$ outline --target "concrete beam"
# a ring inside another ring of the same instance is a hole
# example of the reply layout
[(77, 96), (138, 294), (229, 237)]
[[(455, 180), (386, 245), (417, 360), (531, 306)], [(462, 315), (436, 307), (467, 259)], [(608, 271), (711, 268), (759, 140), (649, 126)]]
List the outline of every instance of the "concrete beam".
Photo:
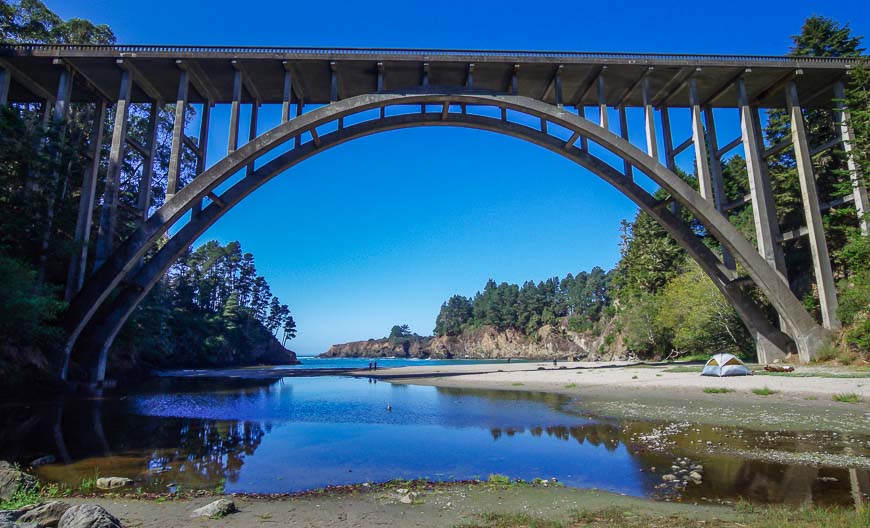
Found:
[(81, 68), (73, 61), (68, 59), (63, 59), (64, 64), (74, 72), (76, 76), (84, 80), (88, 89), (104, 100), (109, 101), (114, 98), (107, 88), (101, 86), (96, 79)]
[(162, 101), (163, 99), (160, 93), (147, 78), (140, 71), (130, 59), (118, 59), (116, 62), (118, 66), (132, 75), (133, 82), (143, 90), (148, 96), (152, 100)]
[(168, 173), (167, 178), (166, 200), (169, 201), (177, 193), (179, 186), (179, 178), (181, 167), (185, 121), (189, 90), (189, 73), (185, 70), (180, 70), (179, 75), (178, 93), (175, 106), (172, 139)]
[(737, 80), (741, 79), (744, 75), (752, 72), (751, 68), (740, 68), (739, 71), (722, 83), (705, 99), (701, 103), (702, 107), (710, 106), (717, 99), (734, 86)]
[(791, 124), (791, 130), (805, 218), (807, 226), (823, 322), (823, 326), (828, 329), (838, 329), (841, 325), (836, 313), (838, 305), (831, 263), (824, 232), (824, 226), (820, 208), (813, 165), (807, 140), (804, 119), (798, 96), (797, 86), (793, 79), (786, 84), (786, 95)]
[(50, 101), (54, 101), (54, 94), (27, 75), (7, 60), (0, 58), (0, 67), (18, 83), (40, 99)]
[(854, 157), (854, 146), (855, 136), (851, 126), (849, 113), (845, 105), (845, 88), (842, 80), (834, 84), (834, 94), (837, 104), (835, 119), (840, 128), (840, 134), (843, 144), (843, 149), (847, 158), (847, 166), (853, 191), (853, 195), (859, 223), (860, 230), (864, 236), (870, 236), (870, 202), (861, 171)]
[(606, 65), (602, 65), (591, 70), (585, 79), (581, 83), (571, 100), (575, 106), (582, 105), (586, 97), (593, 86), (596, 86), (598, 79), (608, 67)]
[(696, 73), (701, 71), (700, 66), (692, 69), (684, 69), (676, 75), (670, 84), (671, 86), (666, 85), (659, 93), (656, 98), (655, 106), (660, 107), (667, 106), (669, 101), (673, 95), (686, 86), (689, 81)]
[(245, 89), (253, 100), (258, 101), (262, 101), (263, 99), (253, 80), (253, 78), (247, 71), (242, 62), (232, 59), (231, 64), (234, 70), (241, 72), (244, 86)]
[(198, 62), (194, 60), (176, 60), (176, 64), (180, 69), (185, 70), (189, 73), (189, 78), (190, 82), (202, 97), (211, 102), (218, 100), (218, 96), (219, 92), (212, 82), (210, 78), (202, 69)]

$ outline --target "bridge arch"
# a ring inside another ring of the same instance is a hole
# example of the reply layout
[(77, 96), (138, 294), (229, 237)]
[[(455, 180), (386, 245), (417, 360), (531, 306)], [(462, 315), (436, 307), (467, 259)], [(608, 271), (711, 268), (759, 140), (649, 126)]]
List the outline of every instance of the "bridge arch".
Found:
[[(91, 380), (100, 382), (104, 379), (109, 346), (130, 314), (179, 255), (226, 212), (266, 182), (304, 160), (347, 141), (385, 131), (422, 126), (453, 126), (491, 131), (524, 140), (561, 155), (607, 181), (654, 218), (687, 250), (737, 311), (758, 345), (760, 360), (771, 360), (796, 346), (802, 360), (809, 360), (827, 336), (790, 290), (784, 279), (765, 260), (754, 247), (716, 208), (676, 174), (626, 140), (584, 118), (553, 105), (525, 97), (427, 86), (418, 90), (362, 95), (335, 102), (294, 118), (257, 137), (203, 172), (178, 192), (140, 226), (87, 281), (72, 302), (65, 321), (68, 338), (64, 351), (63, 379), (67, 376), (74, 348), (78, 362), (89, 367)], [(670, 213), (667, 202), (658, 201), (629, 177), (575, 144), (581, 137), (591, 141), (622, 159), (666, 190), (675, 202), (690, 211), (733, 256), (790, 329), (790, 337), (774, 327), (733, 275), (678, 217)], [(312, 138), (269, 161), (217, 196), (214, 190), (249, 163), (306, 133)], [(161, 247), (154, 251), (162, 236), (206, 197), (212, 201), (196, 214)], [(343, 119), (379, 108), (381, 117), (343, 127)], [(401, 105), (420, 105), (421, 112), (386, 117), (383, 108)], [(538, 129), (506, 119), (508, 109), (541, 121)], [(466, 105), (499, 108), (501, 118), (466, 113)], [(547, 132), (547, 123), (560, 126), (573, 134), (568, 142)], [(340, 123), (333, 132), (317, 132), (335, 122)], [(148, 253), (153, 254), (140, 265)], [(434, 105), (439, 111), (429, 111)]]

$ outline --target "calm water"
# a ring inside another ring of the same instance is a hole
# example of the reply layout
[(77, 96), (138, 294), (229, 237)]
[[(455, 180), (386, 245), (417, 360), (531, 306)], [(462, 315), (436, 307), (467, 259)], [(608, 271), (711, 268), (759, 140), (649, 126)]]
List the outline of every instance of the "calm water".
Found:
[[(748, 498), (760, 502), (852, 503), (854, 488), (870, 489), (870, 476), (866, 471), (781, 465), (710, 455), (689, 455), (690, 464), (704, 464), (704, 481), (680, 491), (662, 487), (661, 474), (686, 454), (676, 445), (671, 453), (650, 452), (636, 442), (636, 438), (666, 424), (593, 419), (582, 416), (582, 403), (562, 396), (542, 393), (451, 389), (396, 385), (343, 377), (295, 377), (273, 380), (160, 379), (151, 384), (148, 391), (94, 401), (73, 401), (23, 405), (0, 405), (0, 458), (25, 463), (43, 455), (54, 455), (59, 462), (38, 468), (39, 477), (74, 487), (95, 475), (132, 477), (142, 489), (163, 491), (172, 484), (185, 489), (214, 488), (222, 484), (227, 492), (283, 492), (304, 490), (328, 485), (424, 477), (434, 480), (466, 479), (499, 473), (518, 478), (555, 478), (569, 486), (594, 487), (637, 496), (672, 497), (679, 492), (685, 500)], [(778, 447), (797, 451), (814, 449), (827, 440), (785, 435), (778, 438)], [(840, 436), (841, 448), (865, 455), (869, 439)], [(697, 438), (727, 437), (728, 430), (693, 425)], [(752, 444), (753, 432), (740, 430), (740, 442)]]

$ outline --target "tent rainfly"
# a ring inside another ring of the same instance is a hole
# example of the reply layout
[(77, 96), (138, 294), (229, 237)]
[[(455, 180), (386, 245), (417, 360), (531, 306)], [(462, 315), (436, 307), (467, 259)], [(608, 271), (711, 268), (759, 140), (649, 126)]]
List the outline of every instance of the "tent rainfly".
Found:
[(740, 359), (733, 355), (728, 353), (721, 353), (712, 356), (705, 365), (702, 372), (702, 376), (719, 376), (717, 377), (751, 375), (752, 373), (744, 364)]

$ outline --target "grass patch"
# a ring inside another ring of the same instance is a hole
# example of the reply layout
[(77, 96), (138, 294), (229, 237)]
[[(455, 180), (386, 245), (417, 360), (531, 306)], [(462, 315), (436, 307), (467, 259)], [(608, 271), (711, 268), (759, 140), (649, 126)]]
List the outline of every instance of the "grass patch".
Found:
[(763, 396), (767, 396), (779, 393), (779, 391), (773, 390), (765, 386), (764, 388), (758, 389), (753, 389), (752, 392), (756, 395)]
[(737, 508), (740, 516), (740, 521), (712, 520), (695, 518), (679, 515), (653, 514), (642, 514), (615, 507), (598, 510), (585, 510), (573, 513), (566, 521), (549, 519), (524, 513), (481, 513), (475, 522), (459, 525), (455, 528), (579, 528), (583, 527), (600, 528), (638, 528), (657, 527), (680, 528), (696, 528), (700, 526), (774, 528), (789, 527), (806, 528), (823, 526), (827, 528), (856, 528), (870, 525), (870, 508), (865, 508), (861, 511), (843, 508), (799, 508), (779, 506), (775, 507), (754, 506), (743, 509)]
[(15, 510), (31, 504), (37, 503), (41, 501), (41, 495), (38, 488), (40, 487), (36, 486), (28, 489), (19, 489), (13, 494), (10, 500), (5, 501), (0, 500), (0, 510)]
[(753, 375), (777, 376), (786, 377), (807, 378), (812, 377), (823, 378), (846, 379), (855, 379), (870, 378), (870, 373), (858, 371), (854, 372), (844, 373), (816, 372), (770, 372), (762, 370), (753, 371)]
[(567, 389), (576, 388), (577, 386), (577, 385), (573, 383), (563, 386)]
[(491, 484), (503, 486), (507, 486), (511, 485), (511, 480), (510, 476), (499, 474), (494, 473), (489, 475), (487, 481)]
[(704, 393), (713, 394), (719, 394), (735, 392), (735, 390), (734, 389), (722, 388), (704, 388), (703, 391)]
[(687, 366), (678, 366), (666, 369), (662, 372), (673, 373), (701, 373), (703, 369), (703, 366), (691, 366), (685, 365)]
[(638, 379), (638, 377), (639, 376), (635, 375), (630, 379)]
[(833, 401), (845, 403), (849, 403), (853, 404), (861, 402), (861, 397), (856, 393), (841, 393), (835, 395), (832, 397)]
[(511, 384), (513, 385), (511, 386), (523, 386), (524, 384), (520, 382), (516, 382)]

